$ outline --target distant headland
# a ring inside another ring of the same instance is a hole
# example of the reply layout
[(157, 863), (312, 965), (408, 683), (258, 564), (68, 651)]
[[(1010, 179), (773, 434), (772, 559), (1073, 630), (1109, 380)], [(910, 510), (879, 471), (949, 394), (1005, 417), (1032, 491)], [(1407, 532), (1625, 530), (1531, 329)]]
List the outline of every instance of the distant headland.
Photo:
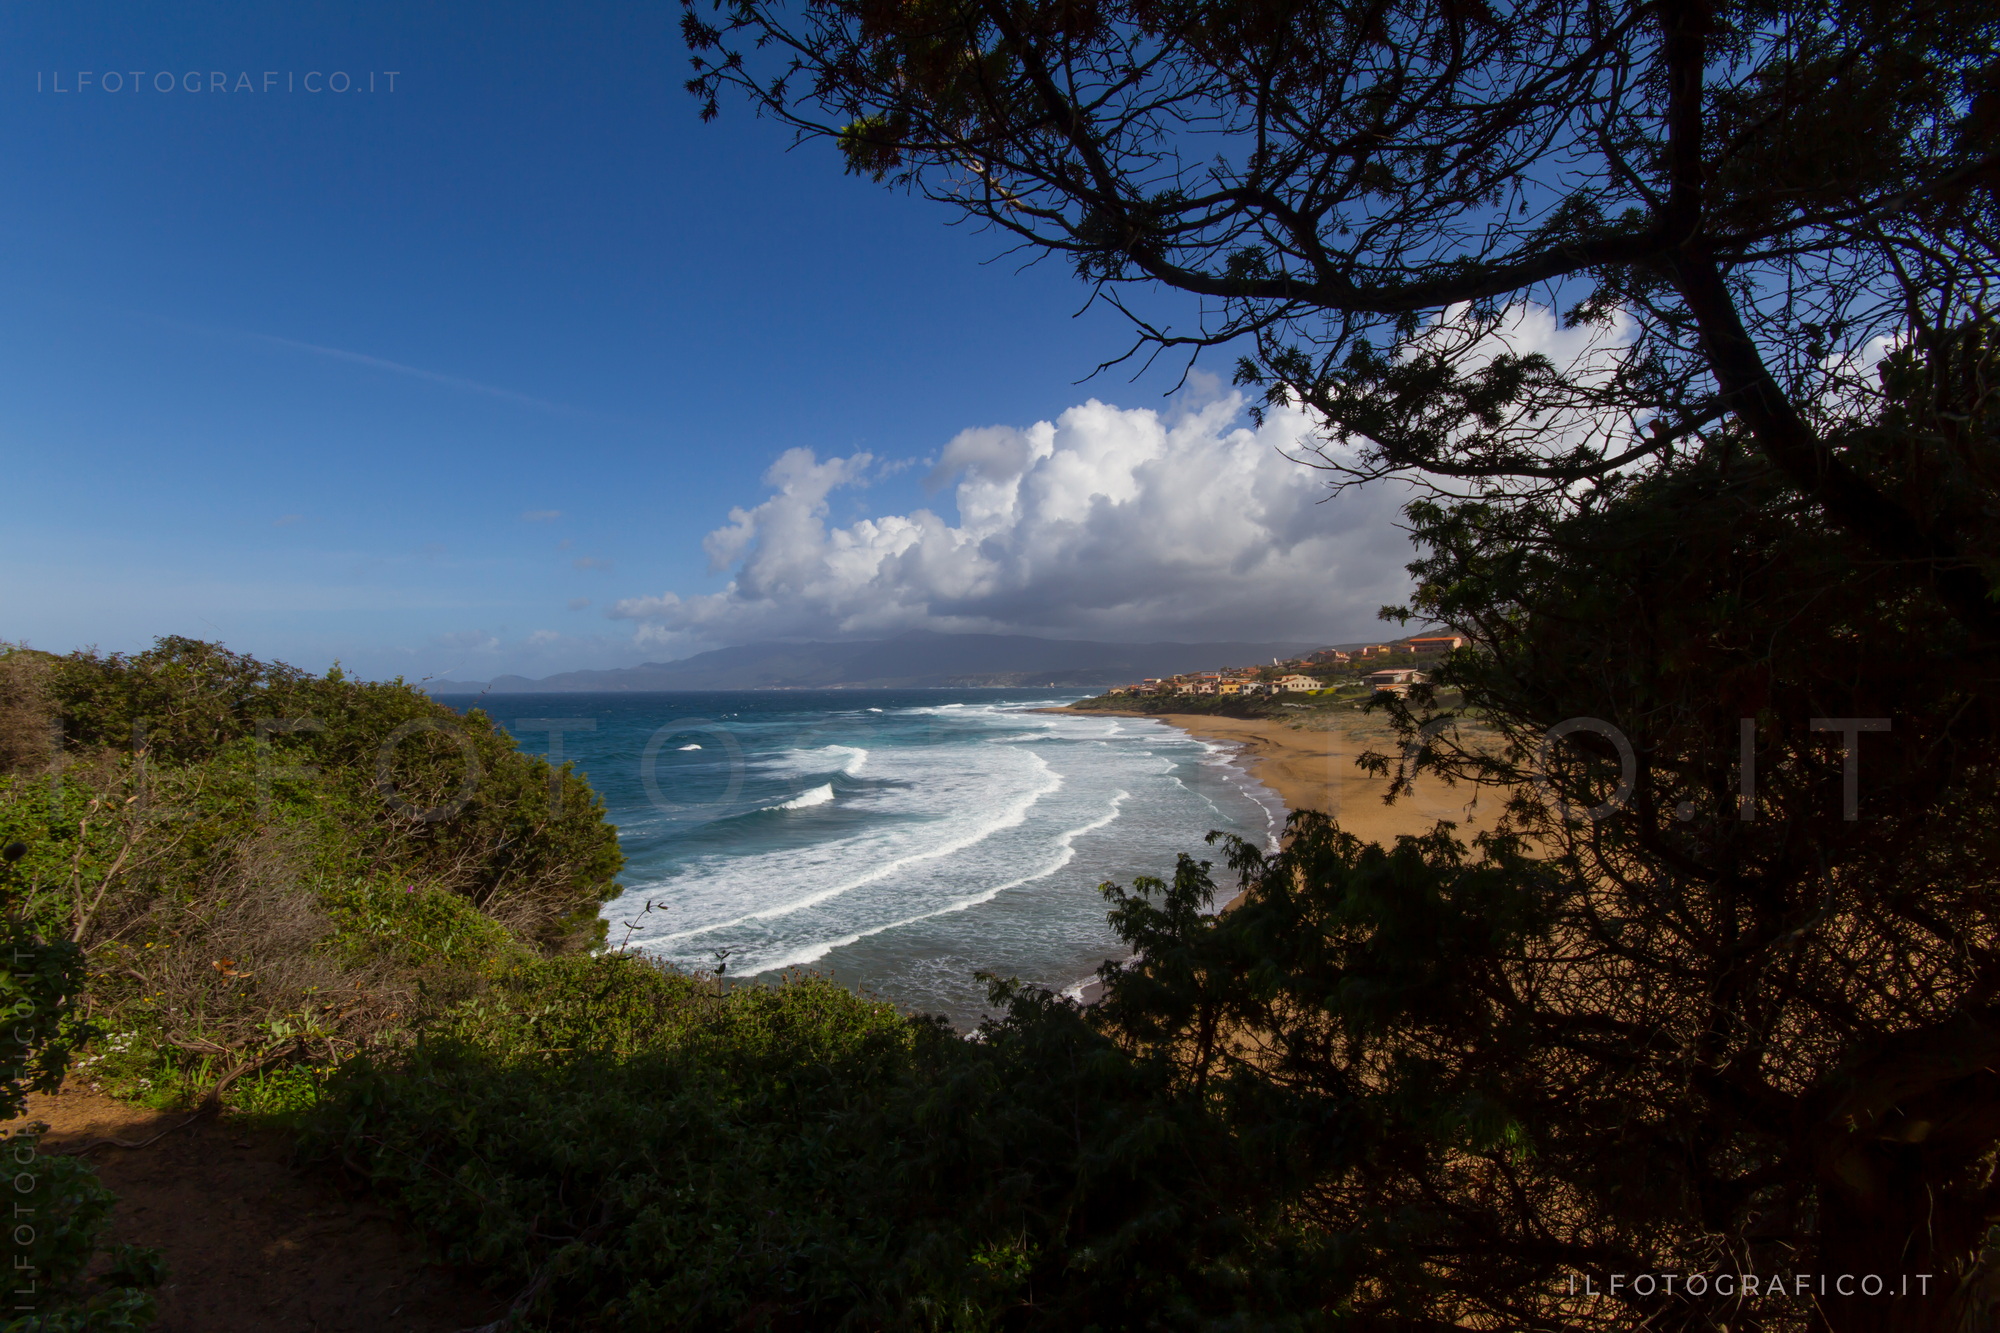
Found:
[(572, 671), (537, 680), (511, 674), (488, 681), (426, 680), (420, 686), (432, 694), (559, 692), (628, 692), (772, 689), (991, 687), (1099, 687), (1125, 680), (1216, 670), (1249, 661), (1291, 660), (1321, 648), (1324, 642), (1119, 643), (1013, 635), (957, 634), (913, 631), (885, 640), (833, 642), (767, 642), (717, 649), (676, 661), (605, 670)]

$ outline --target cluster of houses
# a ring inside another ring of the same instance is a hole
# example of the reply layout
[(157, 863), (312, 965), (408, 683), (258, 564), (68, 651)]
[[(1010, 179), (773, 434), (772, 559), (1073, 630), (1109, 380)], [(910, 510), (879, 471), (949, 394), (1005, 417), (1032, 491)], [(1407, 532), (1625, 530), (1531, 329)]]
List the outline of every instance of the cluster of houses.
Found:
[(1388, 659), (1420, 662), (1441, 657), (1468, 644), (1460, 635), (1427, 635), (1389, 644), (1366, 645), (1350, 651), (1331, 648), (1322, 649), (1303, 658), (1262, 666), (1240, 667), (1148, 679), (1135, 684), (1113, 687), (1109, 694), (1188, 696), (1263, 695), (1316, 692), (1338, 687), (1328, 677), (1347, 674), (1363, 661), (1380, 660), (1381, 668), (1360, 674), (1359, 681), (1380, 692), (1401, 694), (1427, 679), (1420, 668), (1413, 665), (1388, 665)]

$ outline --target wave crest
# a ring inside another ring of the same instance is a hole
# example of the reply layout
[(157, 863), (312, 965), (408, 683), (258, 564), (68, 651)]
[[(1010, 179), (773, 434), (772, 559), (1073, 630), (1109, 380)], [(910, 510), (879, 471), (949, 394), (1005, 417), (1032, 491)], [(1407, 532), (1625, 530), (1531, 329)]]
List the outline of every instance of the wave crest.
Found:
[(831, 782), (811, 789), (790, 800), (765, 808), (769, 810), (785, 810), (806, 808), (832, 802), (836, 798)]

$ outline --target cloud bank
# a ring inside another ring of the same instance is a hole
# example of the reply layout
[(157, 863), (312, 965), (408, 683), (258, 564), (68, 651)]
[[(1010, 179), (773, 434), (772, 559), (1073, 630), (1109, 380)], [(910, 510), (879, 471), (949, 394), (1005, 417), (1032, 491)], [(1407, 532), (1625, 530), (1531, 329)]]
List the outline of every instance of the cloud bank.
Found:
[(737, 508), (703, 543), (714, 569), (734, 575), (720, 592), (687, 596), (669, 592), (617, 601), (609, 615), (640, 622), (635, 638), (644, 645), (687, 649), (771, 637), (878, 637), (902, 631), (1009, 632), (1096, 639), (1354, 638), (1376, 633), (1375, 609), (1406, 594), (1410, 546), (1395, 524), (1405, 489), (1392, 483), (1329, 498), (1325, 476), (1292, 461), (1310, 422), (1296, 411), (1271, 412), (1259, 429), (1244, 425), (1242, 396), (1233, 394), (1169, 415), (1090, 401), (1024, 429), (994, 427), (964, 431), (946, 446), (930, 478), (933, 489), (951, 488), (956, 521), (926, 508), (829, 527), (830, 496), (880, 475), (878, 461), (866, 453), (822, 460), (803, 447), (783, 453), (764, 476), (772, 494), (753, 508)]

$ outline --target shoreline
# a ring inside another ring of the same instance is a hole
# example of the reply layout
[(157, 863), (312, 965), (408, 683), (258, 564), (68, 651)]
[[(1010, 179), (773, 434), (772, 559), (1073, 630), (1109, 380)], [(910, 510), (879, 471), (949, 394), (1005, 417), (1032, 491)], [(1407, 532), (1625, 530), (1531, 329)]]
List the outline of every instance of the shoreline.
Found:
[[(1355, 767), (1355, 757), (1370, 749), (1394, 754), (1397, 745), (1390, 729), (1373, 718), (1361, 718), (1329, 728), (1306, 728), (1276, 719), (1243, 719), (1204, 714), (1160, 713), (1099, 709), (1081, 711), (1059, 706), (1034, 711), (1082, 716), (1152, 718), (1199, 740), (1232, 746), (1246, 773), (1278, 796), (1288, 811), (1316, 810), (1331, 816), (1341, 829), (1365, 841), (1390, 846), (1399, 836), (1427, 834), (1440, 819), (1453, 822), (1462, 837), (1493, 828), (1503, 808), (1495, 793), (1470, 786), (1448, 787), (1434, 775), (1417, 779), (1414, 792), (1389, 806), (1382, 801), (1390, 782)], [(1215, 908), (1218, 916), (1242, 903), (1247, 892), (1238, 892)], [(1080, 997), (1087, 1004), (1095, 1001), (1087, 985)]]
[(1119, 712), (1099, 709), (1083, 714), (1060, 708), (1046, 710), (1080, 715), (1152, 718), (1201, 740), (1235, 746), (1247, 772), (1278, 796), (1288, 811), (1316, 810), (1333, 817), (1342, 829), (1366, 841), (1392, 844), (1398, 836), (1428, 833), (1439, 819), (1454, 822), (1463, 836), (1492, 828), (1502, 809), (1496, 793), (1464, 785), (1449, 787), (1434, 776), (1419, 777), (1413, 793), (1388, 806), (1383, 801), (1389, 781), (1356, 768), (1354, 758), (1369, 749), (1395, 753), (1395, 740), (1388, 728), (1371, 718), (1324, 729), (1309, 729), (1275, 719), (1243, 719), (1201, 714)]

